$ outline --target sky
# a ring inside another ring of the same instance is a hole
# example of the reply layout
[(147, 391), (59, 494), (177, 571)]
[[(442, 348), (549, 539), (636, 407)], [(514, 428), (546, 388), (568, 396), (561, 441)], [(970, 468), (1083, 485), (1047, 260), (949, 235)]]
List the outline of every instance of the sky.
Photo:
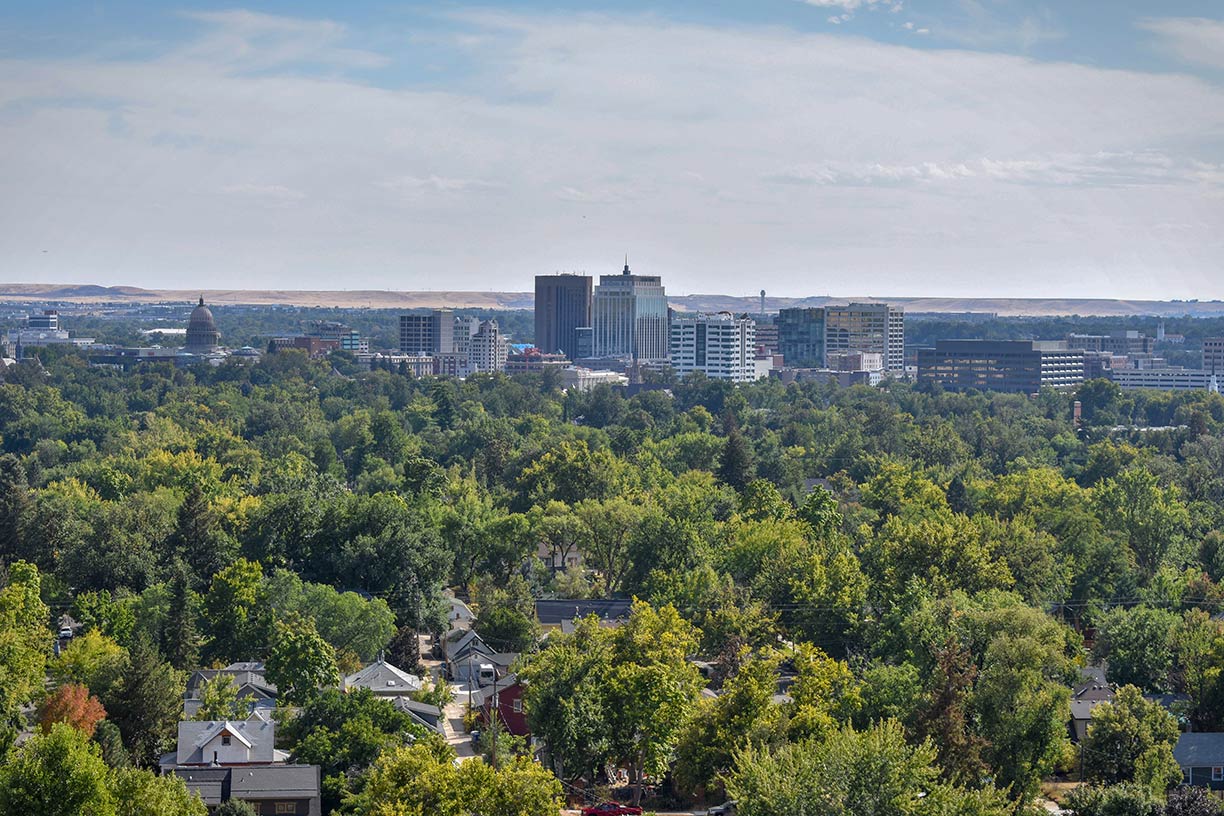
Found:
[(669, 293), (988, 297), (1224, 298), (1224, 4), (1214, 0), (1032, 2), (1020, 0), (570, 0), (469, 3), (366, 0), (247, 3), (8, 0), (0, 6), (0, 281), (208, 289), (530, 290), (533, 276), (561, 271), (616, 274), (627, 256), (634, 271), (662, 275)]

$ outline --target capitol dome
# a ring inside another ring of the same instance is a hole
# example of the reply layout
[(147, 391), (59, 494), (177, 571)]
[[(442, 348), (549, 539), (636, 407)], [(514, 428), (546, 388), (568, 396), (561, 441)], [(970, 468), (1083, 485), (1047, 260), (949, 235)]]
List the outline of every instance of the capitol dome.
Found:
[(204, 304), (202, 295), (198, 304), (192, 312), (189, 319), (186, 334), (186, 342), (185, 351), (196, 354), (205, 354), (217, 351), (219, 345), (220, 335), (211, 312)]

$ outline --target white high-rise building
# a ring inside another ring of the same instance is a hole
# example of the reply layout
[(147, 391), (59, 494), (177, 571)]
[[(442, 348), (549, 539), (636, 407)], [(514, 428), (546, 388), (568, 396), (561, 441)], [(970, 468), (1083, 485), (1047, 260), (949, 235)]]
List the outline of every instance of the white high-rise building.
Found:
[(626, 263), (621, 275), (602, 275), (594, 291), (592, 306), (593, 336), (593, 357), (615, 357), (631, 359), (641, 363), (659, 363), (667, 361), (669, 345), (668, 324), (668, 306), (665, 291), (659, 276), (633, 275)]
[(470, 352), (472, 338), (478, 333), (482, 321), (477, 316), (466, 315), (454, 317), (453, 344), (452, 351), (467, 356)]
[(678, 316), (672, 321), (670, 339), (670, 354), (673, 370), (679, 377), (699, 371), (711, 378), (736, 382), (749, 382), (757, 379), (755, 323), (751, 318), (734, 316), (727, 311), (712, 315)]
[(508, 340), (501, 332), (495, 319), (480, 322), (477, 332), (469, 337), (467, 353), (470, 371), (494, 372), (505, 370), (508, 353)]

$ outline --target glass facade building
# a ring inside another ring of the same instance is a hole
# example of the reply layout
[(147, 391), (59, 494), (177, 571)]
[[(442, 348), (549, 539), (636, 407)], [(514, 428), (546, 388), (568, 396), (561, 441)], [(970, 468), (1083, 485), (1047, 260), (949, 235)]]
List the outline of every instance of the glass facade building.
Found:
[(600, 275), (599, 283), (594, 290), (592, 310), (593, 345), (592, 356), (632, 359), (642, 363), (665, 363), (669, 359), (668, 306), (665, 291), (659, 276), (633, 275), (627, 263), (621, 275)]
[(1035, 394), (1045, 387), (1060, 389), (1073, 388), (1084, 380), (1084, 351), (1067, 348), (1066, 342), (965, 340), (937, 341), (935, 348), (918, 349), (918, 378), (920, 382), (933, 382), (950, 391), (976, 390)]

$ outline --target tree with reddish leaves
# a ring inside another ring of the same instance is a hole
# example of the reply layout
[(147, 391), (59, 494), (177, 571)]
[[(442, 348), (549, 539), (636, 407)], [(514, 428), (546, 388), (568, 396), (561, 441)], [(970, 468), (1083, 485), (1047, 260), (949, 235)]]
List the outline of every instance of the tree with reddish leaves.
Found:
[(85, 686), (73, 683), (69, 683), (59, 687), (44, 702), (39, 713), (40, 727), (44, 733), (49, 733), (53, 725), (60, 722), (66, 723), (80, 731), (88, 738), (92, 737), (98, 724), (106, 718), (106, 710), (96, 697), (93, 697)]
[(936, 661), (928, 702), (918, 719), (917, 730), (921, 736), (931, 738), (938, 750), (940, 763), (947, 778), (957, 784), (979, 784), (985, 766), (981, 755), (987, 742), (971, 729), (969, 719), (969, 699), (977, 673), (972, 654), (953, 636), (949, 636), (944, 645), (932, 650)]

